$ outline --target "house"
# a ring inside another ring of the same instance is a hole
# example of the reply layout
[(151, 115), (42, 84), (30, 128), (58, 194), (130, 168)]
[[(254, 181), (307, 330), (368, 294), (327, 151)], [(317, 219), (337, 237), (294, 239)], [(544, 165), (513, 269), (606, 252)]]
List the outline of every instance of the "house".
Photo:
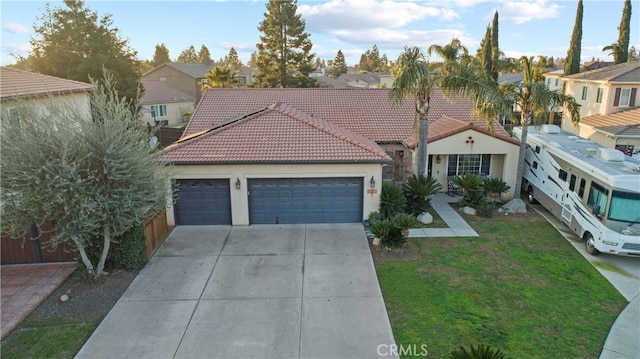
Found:
[[(4, 115), (13, 116), (20, 120), (18, 112), (12, 111), (16, 106), (33, 106), (39, 111), (47, 111), (47, 106), (52, 103), (64, 106), (73, 106), (90, 117), (91, 112), (90, 105), (90, 92), (92, 88), (91, 84), (61, 78), (5, 67), (0, 67), (0, 100)], [(33, 241), (28, 235), (21, 239), (12, 239), (8, 236), (3, 234), (0, 241), (1, 247), (1, 264), (28, 263), (38, 263), (68, 261), (73, 261), (73, 253), (67, 246), (61, 245), (54, 249), (49, 248), (48, 244), (54, 227), (50, 222), (43, 226), (43, 230), (38, 239)]]
[(258, 71), (254, 68), (246, 66), (244, 66), (237, 72), (236, 76), (236, 80), (239, 86), (243, 87), (252, 85), (254, 81), (254, 78), (257, 72)]
[(202, 96), (201, 87), (201, 83), (206, 78), (206, 74), (215, 66), (198, 63), (190, 63), (168, 62), (157, 67), (143, 74), (141, 78), (142, 81), (151, 80), (165, 82), (168, 86), (180, 91), (195, 99), (197, 103)]
[(10, 117), (12, 112), (12, 107), (16, 106), (19, 102), (29, 105), (34, 106), (40, 110), (46, 110), (46, 105), (52, 101), (76, 107), (85, 113), (90, 115), (90, 92), (92, 88), (91, 84), (26, 71), (7, 67), (0, 67), (0, 100), (4, 109), (8, 109)]
[[(632, 61), (565, 76), (559, 77), (563, 82), (564, 93), (574, 97), (580, 106), (580, 119), (595, 115), (606, 115), (638, 107), (636, 96), (637, 91), (640, 86), (640, 61)], [(567, 114), (563, 114), (562, 126), (564, 130), (578, 134), (581, 130), (572, 124)]]
[(158, 124), (173, 126), (181, 126), (191, 117), (186, 114), (194, 112), (196, 98), (170, 86), (165, 81), (153, 80), (141, 80), (145, 91), (141, 103), (144, 117), (153, 125)]
[(594, 115), (581, 119), (579, 127), (579, 131), (578, 135), (608, 147), (615, 148), (625, 153), (626, 155), (640, 157), (640, 107), (626, 110), (605, 115)]
[(337, 79), (347, 84), (352, 87), (365, 88), (377, 88), (380, 84), (380, 79), (378, 75), (374, 73), (356, 74), (350, 74), (349, 73), (340, 75)]
[[(243, 225), (261, 223), (333, 222), (360, 222), (378, 208), (381, 184), (385, 181), (402, 183), (414, 172), (412, 164), (415, 148), (413, 100), (408, 99), (398, 105), (389, 104), (387, 89), (329, 88), (240, 89), (207, 89), (180, 141), (163, 150), (159, 157), (174, 164), (175, 181), (179, 189), (179, 199), (168, 211), (168, 224), (224, 224)], [(428, 150), (429, 171), (446, 189), (449, 176), (465, 173), (477, 173), (502, 179), (514, 187), (518, 156), (518, 143), (496, 124), (492, 133), (483, 122), (472, 116), (472, 103), (463, 99), (451, 104), (438, 88), (432, 94), (430, 111), (431, 123)], [(512, 192), (505, 195), (504, 200), (514, 197)]]

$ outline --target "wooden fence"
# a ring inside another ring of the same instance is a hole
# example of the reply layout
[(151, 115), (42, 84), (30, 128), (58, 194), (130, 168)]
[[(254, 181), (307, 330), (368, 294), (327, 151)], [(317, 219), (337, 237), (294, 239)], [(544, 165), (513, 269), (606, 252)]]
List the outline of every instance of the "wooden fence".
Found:
[(148, 260), (162, 243), (167, 236), (169, 232), (169, 228), (167, 224), (166, 217), (166, 211), (162, 211), (157, 215), (149, 220), (144, 224), (144, 233), (146, 241), (146, 252), (147, 258)]
[(155, 135), (158, 139), (162, 147), (168, 146), (178, 140), (182, 135), (184, 131), (182, 128), (160, 127)]

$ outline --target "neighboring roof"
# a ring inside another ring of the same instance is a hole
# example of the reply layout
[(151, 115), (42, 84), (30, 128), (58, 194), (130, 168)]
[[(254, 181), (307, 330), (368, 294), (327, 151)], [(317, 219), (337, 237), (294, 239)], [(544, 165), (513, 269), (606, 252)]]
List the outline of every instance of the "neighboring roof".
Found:
[(43, 95), (82, 92), (89, 92), (93, 86), (87, 83), (51, 76), (5, 67), (0, 67), (0, 98), (4, 99), (8, 98), (19, 97), (36, 96)]
[(186, 74), (196, 79), (206, 77), (206, 73), (210, 71), (216, 65), (208, 65), (200, 63), (189, 63), (171, 62), (167, 62), (143, 74), (142, 76), (146, 76), (147, 74), (151, 73), (161, 67), (167, 66), (177, 70)]
[(351, 86), (344, 82), (327, 76), (320, 76), (315, 78), (320, 88), (346, 88), (351, 87)]
[(447, 116), (443, 116), (431, 122), (430, 121), (429, 129), (428, 142), (434, 142), (439, 140), (462, 132), (468, 130), (473, 130), (516, 145), (521, 144), (518, 140), (512, 137), (502, 128), (497, 121), (494, 121), (493, 126), (493, 133), (488, 129), (486, 125), (482, 125), (478, 123), (460, 121), (456, 119)]
[[(207, 130), (223, 122), (278, 102), (290, 104), (314, 117), (323, 119), (345, 129), (380, 143), (389, 142), (400, 142), (413, 135), (414, 113), (413, 99), (409, 98), (397, 105), (392, 105), (389, 101), (387, 89), (339, 88), (271, 88), (267, 89), (247, 88), (236, 88), (234, 89), (208, 89), (200, 101), (193, 116), (185, 130), (184, 136)], [(462, 99), (452, 103), (445, 99), (440, 89), (436, 88), (432, 90), (429, 117), (436, 119), (445, 115), (466, 122), (476, 121), (483, 123), (472, 115), (472, 102)]]
[(594, 115), (583, 118), (579, 121), (581, 126), (588, 126), (598, 131), (613, 137), (627, 137), (640, 138), (640, 107), (628, 110), (605, 115)]
[(247, 113), (242, 116), (218, 125), (211, 129), (183, 138), (161, 152), (160, 159), (177, 164), (272, 163), (388, 163), (392, 159), (373, 141), (344, 129), (327, 121), (320, 119), (290, 105), (282, 103), (274, 103)]
[(343, 74), (338, 77), (338, 80), (346, 82), (358, 81), (362, 81), (367, 83), (370, 84), (379, 84), (380, 80), (378, 75), (374, 73), (370, 74), (369, 73), (363, 74), (352, 74), (346, 73), (348, 74)]
[(167, 85), (165, 81), (153, 80), (142, 80), (141, 82), (145, 88), (144, 96), (142, 100), (142, 104), (149, 104), (166, 103), (177, 102), (194, 101), (195, 98), (181, 91)]
[(640, 61), (632, 61), (628, 62), (604, 67), (589, 71), (582, 72), (566, 76), (564, 77), (567, 79), (597, 81), (604, 81), (610, 83), (640, 83)]
[(592, 61), (581, 65), (582, 70), (583, 69), (588, 70), (592, 70), (600, 68), (609, 66), (615, 64), (614, 62), (596, 61)]
[(522, 72), (518, 72), (520, 73), (501, 73), (498, 78), (498, 83), (511, 83), (518, 84), (522, 83), (524, 77), (524, 73)]

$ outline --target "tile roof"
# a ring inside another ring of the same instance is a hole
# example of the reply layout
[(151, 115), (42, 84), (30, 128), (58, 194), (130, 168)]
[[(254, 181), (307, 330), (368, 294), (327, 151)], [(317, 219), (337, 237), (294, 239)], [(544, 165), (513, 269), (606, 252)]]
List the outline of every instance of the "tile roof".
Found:
[(0, 98), (4, 99), (8, 98), (52, 94), (57, 94), (77, 92), (87, 92), (91, 90), (92, 85), (87, 83), (51, 76), (5, 67), (0, 67)]
[[(225, 121), (278, 102), (287, 103), (313, 116), (335, 124), (340, 127), (380, 143), (389, 142), (400, 142), (413, 135), (414, 113), (413, 99), (407, 99), (398, 105), (389, 104), (388, 89), (337, 88), (283, 88), (268, 89), (236, 88), (234, 89), (208, 89), (200, 101), (196, 110), (185, 131), (186, 136), (209, 129)], [(432, 93), (429, 117), (435, 119), (445, 116), (468, 122), (473, 121), (483, 122), (472, 116), (472, 103), (467, 100), (458, 100), (452, 103), (444, 97), (440, 88), (435, 88)]]
[(429, 129), (428, 142), (433, 142), (459, 133), (470, 129), (491, 136), (493, 136), (501, 140), (517, 145), (521, 144), (518, 140), (510, 136), (498, 122), (494, 121), (492, 134), (484, 123), (474, 122), (464, 122), (447, 116), (443, 116), (433, 121), (430, 121)]
[(167, 103), (176, 102), (195, 101), (194, 97), (170, 86), (164, 81), (154, 80), (141, 80), (145, 90), (144, 95), (142, 100), (142, 104), (148, 104)]
[(628, 110), (605, 115), (596, 115), (585, 117), (580, 120), (580, 125), (585, 125), (591, 127), (600, 132), (617, 137), (640, 137), (640, 107)]
[(632, 61), (628, 62), (604, 67), (589, 71), (582, 72), (566, 76), (563, 78), (578, 80), (601, 81), (605, 81), (611, 83), (640, 83), (640, 61)]
[(200, 63), (188, 63), (170, 62), (163, 65), (169, 66), (190, 76), (196, 78), (202, 78), (206, 77), (206, 73), (208, 73), (211, 69), (215, 67), (215, 65), (208, 65)]
[(389, 163), (391, 159), (375, 142), (360, 135), (351, 132), (325, 120), (317, 118), (293, 106), (283, 103), (275, 103), (261, 108), (257, 108), (237, 118), (222, 123), (211, 129), (185, 137), (163, 150), (160, 155), (161, 159), (177, 164), (266, 163)]

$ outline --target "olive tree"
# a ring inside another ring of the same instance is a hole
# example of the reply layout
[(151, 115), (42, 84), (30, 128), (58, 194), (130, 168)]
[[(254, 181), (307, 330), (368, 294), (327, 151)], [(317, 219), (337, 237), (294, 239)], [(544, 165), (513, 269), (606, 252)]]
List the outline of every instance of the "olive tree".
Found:
[[(2, 231), (17, 238), (26, 234), (32, 225), (40, 225), (53, 219), (56, 231), (52, 235), (52, 246), (69, 241), (78, 253), (91, 276), (104, 275), (104, 265), (113, 239), (134, 226), (142, 224), (144, 217), (162, 210), (166, 202), (169, 174), (168, 167), (157, 159), (149, 145), (150, 134), (140, 114), (131, 111), (130, 102), (118, 96), (112, 76), (105, 72), (104, 80), (93, 82), (94, 88), (90, 96), (91, 113), (85, 113), (72, 104), (61, 102), (50, 95), (43, 109), (30, 106), (24, 101), (15, 103), (11, 114), (3, 113), (1, 140), (2, 151), (0, 164)], [(101, 246), (100, 257), (96, 264), (86, 253), (90, 246)]]

